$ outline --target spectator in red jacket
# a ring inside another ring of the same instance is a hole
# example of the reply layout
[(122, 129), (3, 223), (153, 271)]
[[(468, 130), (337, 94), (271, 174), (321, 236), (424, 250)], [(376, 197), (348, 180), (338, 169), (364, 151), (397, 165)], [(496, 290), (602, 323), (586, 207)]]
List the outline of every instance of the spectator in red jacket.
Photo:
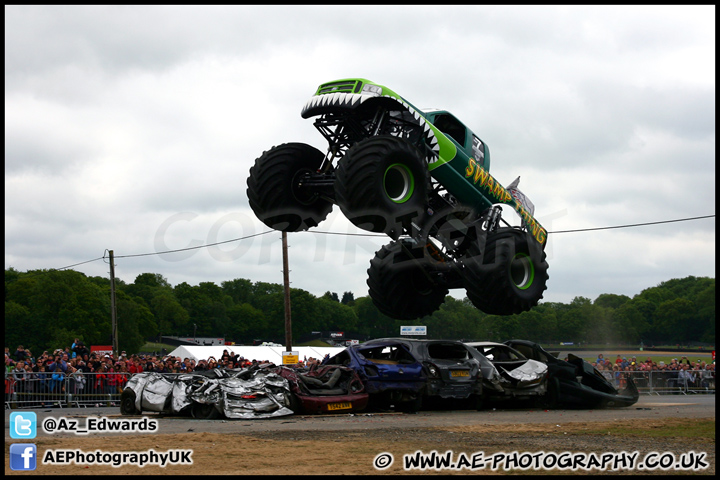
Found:
[(144, 371), (139, 359), (137, 356), (133, 356), (133, 357), (129, 366), (128, 367), (128, 372), (132, 374), (136, 373), (140, 373)]

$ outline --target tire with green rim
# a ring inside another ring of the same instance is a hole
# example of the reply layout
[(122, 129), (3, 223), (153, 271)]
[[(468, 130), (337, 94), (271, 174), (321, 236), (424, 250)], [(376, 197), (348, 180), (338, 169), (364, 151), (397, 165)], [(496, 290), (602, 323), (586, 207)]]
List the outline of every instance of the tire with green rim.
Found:
[(525, 232), (515, 228), (501, 228), (488, 235), (481, 263), (476, 260), (480, 257), (469, 257), (463, 260), (462, 275), (468, 298), (477, 308), (488, 314), (501, 315), (517, 314), (529, 310), (538, 303), (547, 287), (548, 273), (548, 265), (545, 252), (541, 245)]
[(364, 140), (351, 147), (338, 164), (335, 179), (335, 191), (336, 201), (347, 218), (357, 227), (374, 232), (384, 232), (395, 240), (403, 233), (403, 229), (409, 229), (412, 221), (422, 216), (426, 209), (428, 192), (429, 175), (425, 159), (418, 149), (404, 140), (393, 136), (376, 136)]
[(250, 205), (257, 217), (268, 226), (276, 230), (290, 232), (303, 231), (316, 226), (326, 218), (332, 209), (333, 203), (311, 190), (301, 188), (300, 183), (303, 177), (309, 173), (315, 173), (323, 163), (324, 153), (309, 145), (301, 143), (287, 143), (272, 148), (261, 155), (250, 170), (250, 175), (247, 181), (247, 194)]
[(420, 318), (430, 314), (439, 309), (449, 292), (447, 288), (433, 282), (432, 277), (422, 268), (427, 262), (423, 260), (423, 248), (410, 248), (409, 242), (391, 242), (391, 243), (382, 247), (371, 261), (368, 271), (368, 279), (369, 293), (373, 302), (380, 312), (392, 318), (408, 320)]

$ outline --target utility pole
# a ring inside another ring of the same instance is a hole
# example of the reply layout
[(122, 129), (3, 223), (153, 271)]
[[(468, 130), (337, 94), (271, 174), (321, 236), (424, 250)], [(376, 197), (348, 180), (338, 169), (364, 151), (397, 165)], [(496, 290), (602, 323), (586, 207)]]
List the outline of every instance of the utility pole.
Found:
[(284, 291), (285, 328), (285, 335), (286, 351), (288, 352), (292, 351), (292, 338), (291, 315), (290, 295), (289, 278), (287, 232), (283, 231), (282, 234), (283, 271)]
[(113, 250), (109, 250), (110, 270), (111, 294), (111, 333), (113, 354), (116, 359), (119, 353), (118, 342), (117, 315), (116, 314), (116, 296), (115, 283), (114, 260), (114, 254)]

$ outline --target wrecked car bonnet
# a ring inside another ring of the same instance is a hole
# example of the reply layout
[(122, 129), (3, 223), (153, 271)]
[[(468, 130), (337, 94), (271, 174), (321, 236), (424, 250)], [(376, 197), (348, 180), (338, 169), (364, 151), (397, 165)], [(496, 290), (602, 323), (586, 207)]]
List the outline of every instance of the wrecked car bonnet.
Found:
[(512, 370), (508, 371), (508, 373), (511, 377), (520, 382), (530, 382), (543, 377), (548, 369), (547, 365), (537, 361), (529, 359), (526, 363)]

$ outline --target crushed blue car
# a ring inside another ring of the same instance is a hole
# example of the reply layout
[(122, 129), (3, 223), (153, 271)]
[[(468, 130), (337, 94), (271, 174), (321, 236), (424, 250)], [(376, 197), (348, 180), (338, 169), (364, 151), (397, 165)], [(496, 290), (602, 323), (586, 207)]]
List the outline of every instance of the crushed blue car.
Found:
[(387, 409), (393, 407), (397, 411), (413, 412), (420, 409), (422, 402), (422, 397), (427, 381), (422, 364), (412, 355), (407, 347), (400, 343), (393, 341), (380, 342), (371, 344), (352, 345), (334, 356), (324, 360), (322, 365), (341, 365), (351, 368), (357, 372), (365, 386), (365, 390), (370, 396), (374, 408)]
[(422, 368), (422, 372), (425, 378), (425, 385), (419, 393), (423, 394), (417, 398), (415, 408), (419, 409), (421, 405), (430, 406), (434, 405), (441, 407), (449, 405), (453, 407), (469, 406), (480, 409), (483, 402), (483, 377), (479, 362), (475, 358), (471, 349), (463, 343), (455, 340), (420, 340), (405, 338), (386, 338), (367, 341), (360, 346), (367, 349), (376, 346), (386, 346), (390, 344), (400, 346), (407, 350)]

